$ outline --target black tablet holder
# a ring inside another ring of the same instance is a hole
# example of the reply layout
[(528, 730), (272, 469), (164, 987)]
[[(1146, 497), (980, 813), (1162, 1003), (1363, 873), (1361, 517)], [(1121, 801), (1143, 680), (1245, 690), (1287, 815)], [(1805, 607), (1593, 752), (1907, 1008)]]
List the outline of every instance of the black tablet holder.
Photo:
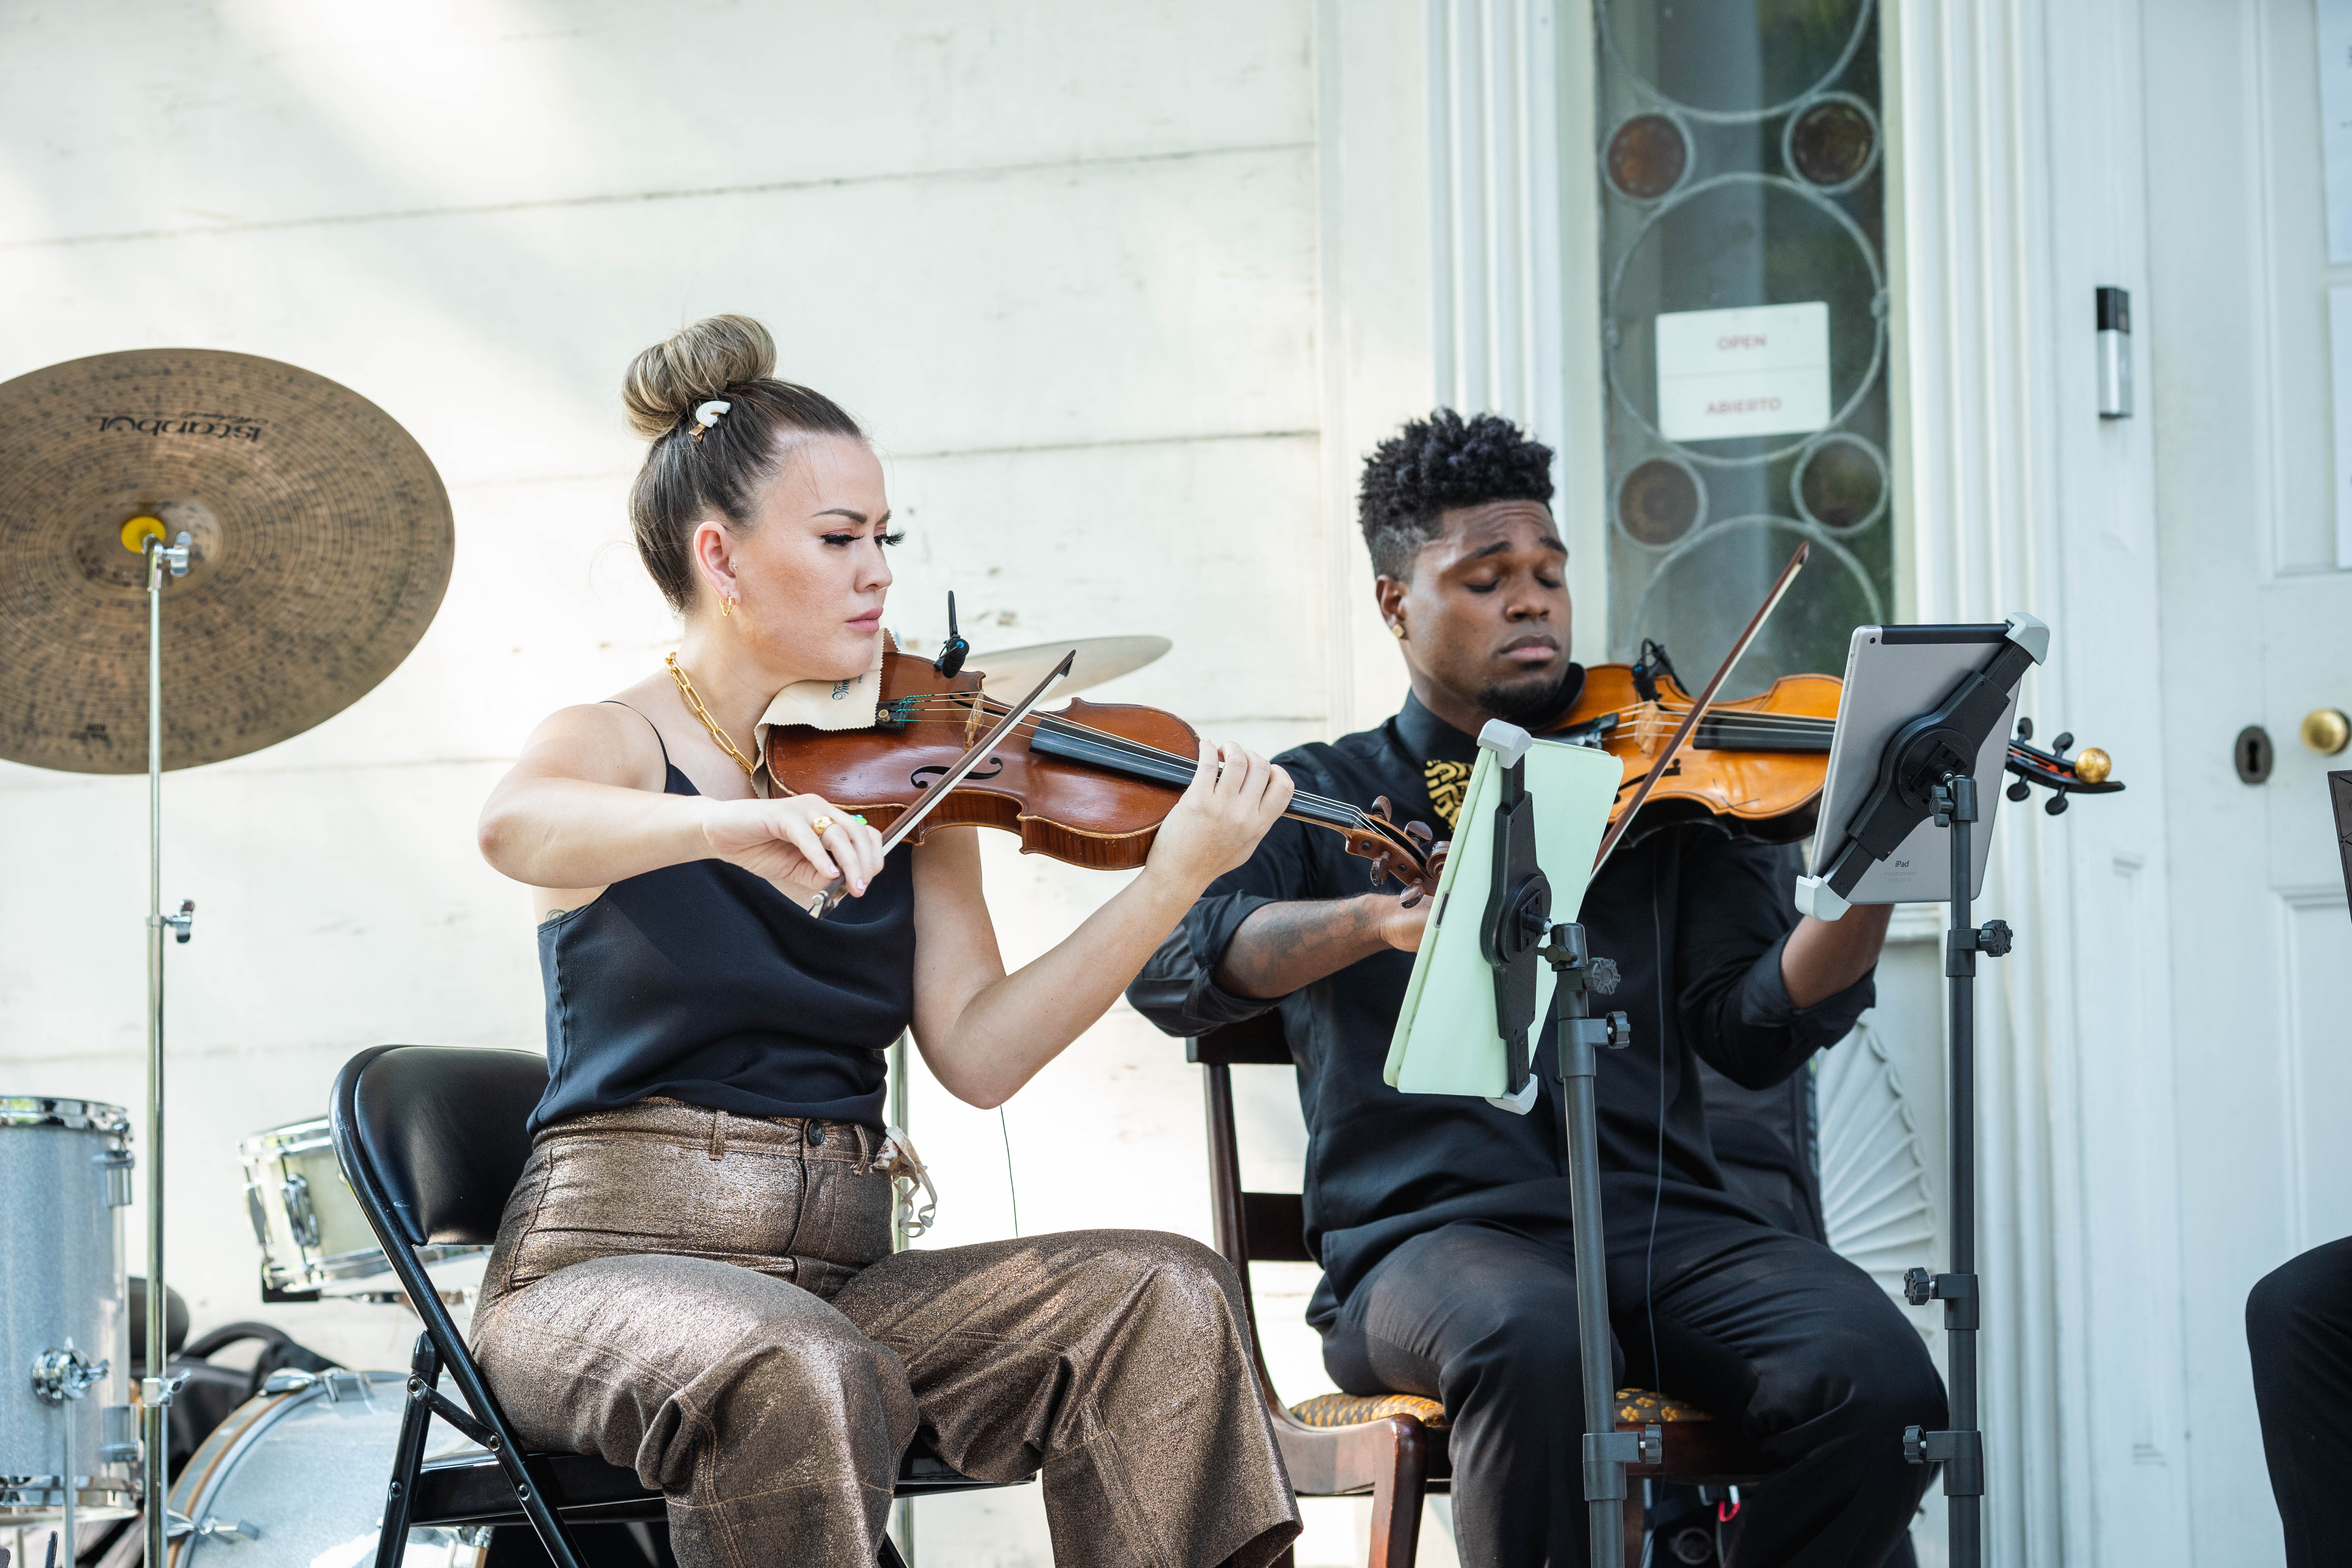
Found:
[(1552, 967), (1557, 1071), (1569, 1163), (1584, 1422), (1582, 1458), (1590, 1530), (1590, 1563), (1612, 1564), (1623, 1562), (1623, 1510), (1629, 1464), (1660, 1462), (1663, 1435), (1656, 1426), (1622, 1434), (1616, 1429), (1612, 1328), (1608, 1310), (1594, 1091), (1597, 1050), (1623, 1048), (1631, 1040), (1623, 1012), (1591, 1016), (1591, 996), (1612, 993), (1618, 981), (1615, 963), (1591, 956), (1581, 924), (1551, 921), (1551, 889), (1538, 859), (1534, 798), (1525, 789), (1524, 760), (1532, 740), (1526, 730), (1494, 720), (1481, 731), (1477, 744), (1496, 754), (1503, 783), (1493, 819), (1494, 872), (1480, 928), (1482, 953), (1493, 968), (1497, 1021), (1514, 1096), (1527, 1089), (1531, 1069), (1539, 962)]
[(1907, 1428), (1903, 1436), (1905, 1458), (1912, 1464), (1943, 1464), (1948, 1509), (1949, 1568), (1979, 1568), (1982, 1559), (1983, 1442), (1979, 1412), (1979, 1281), (1976, 1268), (1975, 1078), (1974, 985), (1978, 953), (1999, 958), (2011, 950), (2011, 929), (1998, 918), (1976, 926), (1972, 912), (1975, 825), (1979, 821), (1976, 769), (1983, 746), (2002, 721), (2024, 672), (2046, 654), (2048, 633), (2041, 622), (2012, 616), (2007, 636), (1981, 668), (1961, 678), (1937, 704), (1898, 728), (1882, 752), (1874, 784), (1831, 854), (1822, 857), (1822, 882), (1843, 900), (1871, 866), (1895, 851), (1923, 819), (1947, 830), (1950, 859), (1949, 922), (1944, 949), (1950, 1025), (1949, 1150), (1952, 1272), (1935, 1274), (1916, 1266), (1906, 1274), (1905, 1293), (1911, 1304), (1945, 1303), (1951, 1430)]

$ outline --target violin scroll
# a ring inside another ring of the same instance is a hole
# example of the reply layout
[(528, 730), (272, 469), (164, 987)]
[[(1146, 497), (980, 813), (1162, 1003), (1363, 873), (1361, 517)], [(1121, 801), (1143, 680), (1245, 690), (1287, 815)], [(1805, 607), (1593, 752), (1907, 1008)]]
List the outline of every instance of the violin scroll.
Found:
[(2005, 769), (2017, 776), (2005, 792), (2011, 800), (2021, 802), (2031, 797), (2030, 784), (2039, 784), (2053, 791), (2043, 808), (2052, 816), (2066, 812), (2070, 795), (2117, 793), (2126, 786), (2112, 778), (2113, 762), (2105, 751), (2087, 746), (2070, 760), (2065, 754), (2075, 740), (2072, 732), (2060, 732), (2046, 750), (2031, 744), (2034, 728), (2030, 718), (2021, 716), (2005, 758)]

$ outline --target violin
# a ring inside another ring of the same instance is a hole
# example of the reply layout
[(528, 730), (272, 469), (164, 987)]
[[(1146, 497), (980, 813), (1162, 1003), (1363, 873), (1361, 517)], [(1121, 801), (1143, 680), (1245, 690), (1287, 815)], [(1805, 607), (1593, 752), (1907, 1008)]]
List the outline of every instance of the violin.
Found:
[[(919, 844), (935, 826), (980, 826), (1017, 833), (1024, 850), (1093, 869), (1134, 869), (1144, 864), (1160, 826), (1200, 767), (1198, 734), (1176, 714), (1141, 705), (1093, 703), (1074, 698), (1060, 710), (1030, 714), (940, 803), (907, 842)], [(768, 731), (765, 760), (779, 791), (817, 794), (884, 830), (934, 781), (954, 765), (1012, 707), (982, 693), (982, 672), (963, 669), (959, 638), (934, 661), (885, 646), (874, 726), (844, 731), (781, 724)], [(1349, 853), (1368, 860), (1373, 887), (1392, 877), (1406, 888), (1408, 900), (1434, 890), (1444, 847), (1421, 822), (1395, 823), (1385, 795), (1366, 807), (1303, 792), (1295, 794), (1286, 816), (1341, 834)]]
[[(1769, 843), (1792, 842), (1812, 832), (1843, 685), (1835, 676), (1807, 674), (1782, 677), (1758, 697), (1711, 703), (1641, 808), (1643, 827), (1713, 816), (1737, 825), (1740, 836)], [(1645, 640), (1641, 662), (1591, 666), (1575, 702), (1546, 734), (1607, 752), (1622, 760), (1625, 771), (1610, 818), (1615, 823), (1694, 704), (1661, 647)], [(2067, 759), (2074, 736), (2061, 733), (2048, 749), (2032, 747), (2033, 723), (2021, 716), (2005, 758), (2011, 800), (2024, 801), (2035, 784), (2053, 792), (2044, 810), (2062, 815), (2070, 795), (2119, 792), (2108, 753), (2093, 747)]]

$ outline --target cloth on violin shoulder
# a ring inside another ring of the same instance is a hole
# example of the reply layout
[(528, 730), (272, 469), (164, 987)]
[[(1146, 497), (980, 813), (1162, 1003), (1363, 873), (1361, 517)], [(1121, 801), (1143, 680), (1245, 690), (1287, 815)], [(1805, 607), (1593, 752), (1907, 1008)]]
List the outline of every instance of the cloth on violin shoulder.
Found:
[(858, 676), (844, 680), (805, 680), (788, 685), (776, 694), (754, 728), (761, 752), (764, 752), (768, 731), (778, 726), (805, 725), (826, 732), (866, 729), (876, 726), (885, 653), (898, 650), (893, 634), (885, 629), (878, 639), (870, 669)]

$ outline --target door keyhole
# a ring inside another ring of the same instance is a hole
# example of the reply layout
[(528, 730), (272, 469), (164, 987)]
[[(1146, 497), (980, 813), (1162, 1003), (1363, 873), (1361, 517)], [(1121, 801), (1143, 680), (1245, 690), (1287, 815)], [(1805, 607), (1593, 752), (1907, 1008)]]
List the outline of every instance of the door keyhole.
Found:
[(2247, 726), (2238, 733), (2233, 745), (2233, 765), (2241, 782), (2251, 785), (2263, 784), (2272, 773), (2274, 759), (2273, 742), (2266, 730), (2260, 725)]

